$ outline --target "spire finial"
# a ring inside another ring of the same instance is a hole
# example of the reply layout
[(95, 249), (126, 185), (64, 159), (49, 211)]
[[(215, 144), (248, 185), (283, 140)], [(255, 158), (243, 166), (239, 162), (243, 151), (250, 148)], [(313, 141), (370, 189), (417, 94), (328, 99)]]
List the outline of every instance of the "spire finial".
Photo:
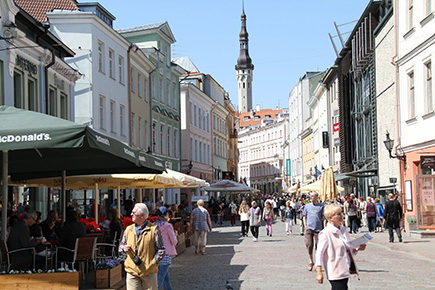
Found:
[(242, 0), (242, 10), (244, 14), (244, 0)]

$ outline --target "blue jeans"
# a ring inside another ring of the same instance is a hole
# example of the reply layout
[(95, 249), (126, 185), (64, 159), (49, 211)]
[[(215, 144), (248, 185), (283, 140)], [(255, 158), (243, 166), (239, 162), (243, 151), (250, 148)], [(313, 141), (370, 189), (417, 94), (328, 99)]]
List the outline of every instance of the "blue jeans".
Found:
[(218, 225), (221, 225), (222, 227), (223, 223), (223, 217), (222, 216), (218, 216)]
[(159, 264), (158, 267), (157, 281), (159, 290), (163, 287), (161, 286), (164, 285), (164, 289), (167, 290), (172, 290), (171, 281), (170, 283), (169, 268), (170, 264), (165, 265)]
[(372, 232), (376, 230), (376, 217), (367, 217), (368, 221), (368, 226), (369, 232)]

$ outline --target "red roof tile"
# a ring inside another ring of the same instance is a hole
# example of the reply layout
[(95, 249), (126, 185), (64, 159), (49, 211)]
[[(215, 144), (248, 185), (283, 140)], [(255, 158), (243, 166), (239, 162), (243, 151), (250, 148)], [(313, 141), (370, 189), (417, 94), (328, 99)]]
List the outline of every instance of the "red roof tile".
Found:
[(46, 13), (51, 11), (55, 9), (70, 10), (79, 10), (75, 3), (78, 3), (74, 0), (15, 0), (15, 3), (39, 22), (44, 22), (47, 20)]
[(245, 112), (240, 114), (239, 119), (240, 117), (240, 127), (254, 126), (260, 124), (262, 119), (266, 117), (266, 115), (270, 115), (270, 119), (276, 119), (276, 115), (282, 112), (282, 110), (263, 109), (259, 111), (255, 111), (255, 115), (253, 116), (257, 116), (259, 117), (256, 121), (254, 118), (250, 118), (247, 120), (245, 120), (245, 117), (249, 117), (251, 113), (249, 112)]

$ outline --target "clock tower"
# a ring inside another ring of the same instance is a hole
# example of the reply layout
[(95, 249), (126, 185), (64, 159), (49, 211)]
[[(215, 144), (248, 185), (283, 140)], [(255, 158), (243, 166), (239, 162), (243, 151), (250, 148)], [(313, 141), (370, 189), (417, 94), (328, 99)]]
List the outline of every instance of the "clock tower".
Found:
[(241, 31), (239, 35), (240, 49), (240, 54), (237, 61), (237, 65), (235, 67), (237, 75), (238, 89), (238, 97), (239, 111), (240, 113), (252, 111), (252, 85), (254, 65), (253, 66), (252, 61), (249, 55), (248, 46), (248, 33), (246, 27), (246, 15), (244, 11), (244, 6), (243, 4), (241, 19)]

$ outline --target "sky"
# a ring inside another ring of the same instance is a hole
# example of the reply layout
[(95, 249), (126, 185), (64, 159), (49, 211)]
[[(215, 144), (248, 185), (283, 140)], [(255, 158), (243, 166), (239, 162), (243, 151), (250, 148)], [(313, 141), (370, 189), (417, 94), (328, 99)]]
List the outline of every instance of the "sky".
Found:
[[(338, 25), (341, 33), (351, 31), (360, 17), (370, 1), (366, 0), (244, 0), (244, 7), (247, 18), (247, 28), (249, 35), (249, 51), (254, 67), (252, 88), (254, 110), (258, 104), (263, 109), (288, 108), (288, 95), (306, 71), (324, 71), (334, 64), (336, 57), (329, 35), (335, 36), (337, 33), (334, 22)], [(167, 21), (177, 41), (172, 46), (172, 58), (188, 56), (202, 73), (210, 74), (229, 94), (232, 103), (238, 109), (238, 98), (235, 66), (239, 55), (239, 36), (241, 25), (242, 0), (153, 0), (99, 0), (100, 4), (116, 17), (114, 29), (126, 28)], [(339, 38), (335, 37), (336, 44), (340, 48)]]

